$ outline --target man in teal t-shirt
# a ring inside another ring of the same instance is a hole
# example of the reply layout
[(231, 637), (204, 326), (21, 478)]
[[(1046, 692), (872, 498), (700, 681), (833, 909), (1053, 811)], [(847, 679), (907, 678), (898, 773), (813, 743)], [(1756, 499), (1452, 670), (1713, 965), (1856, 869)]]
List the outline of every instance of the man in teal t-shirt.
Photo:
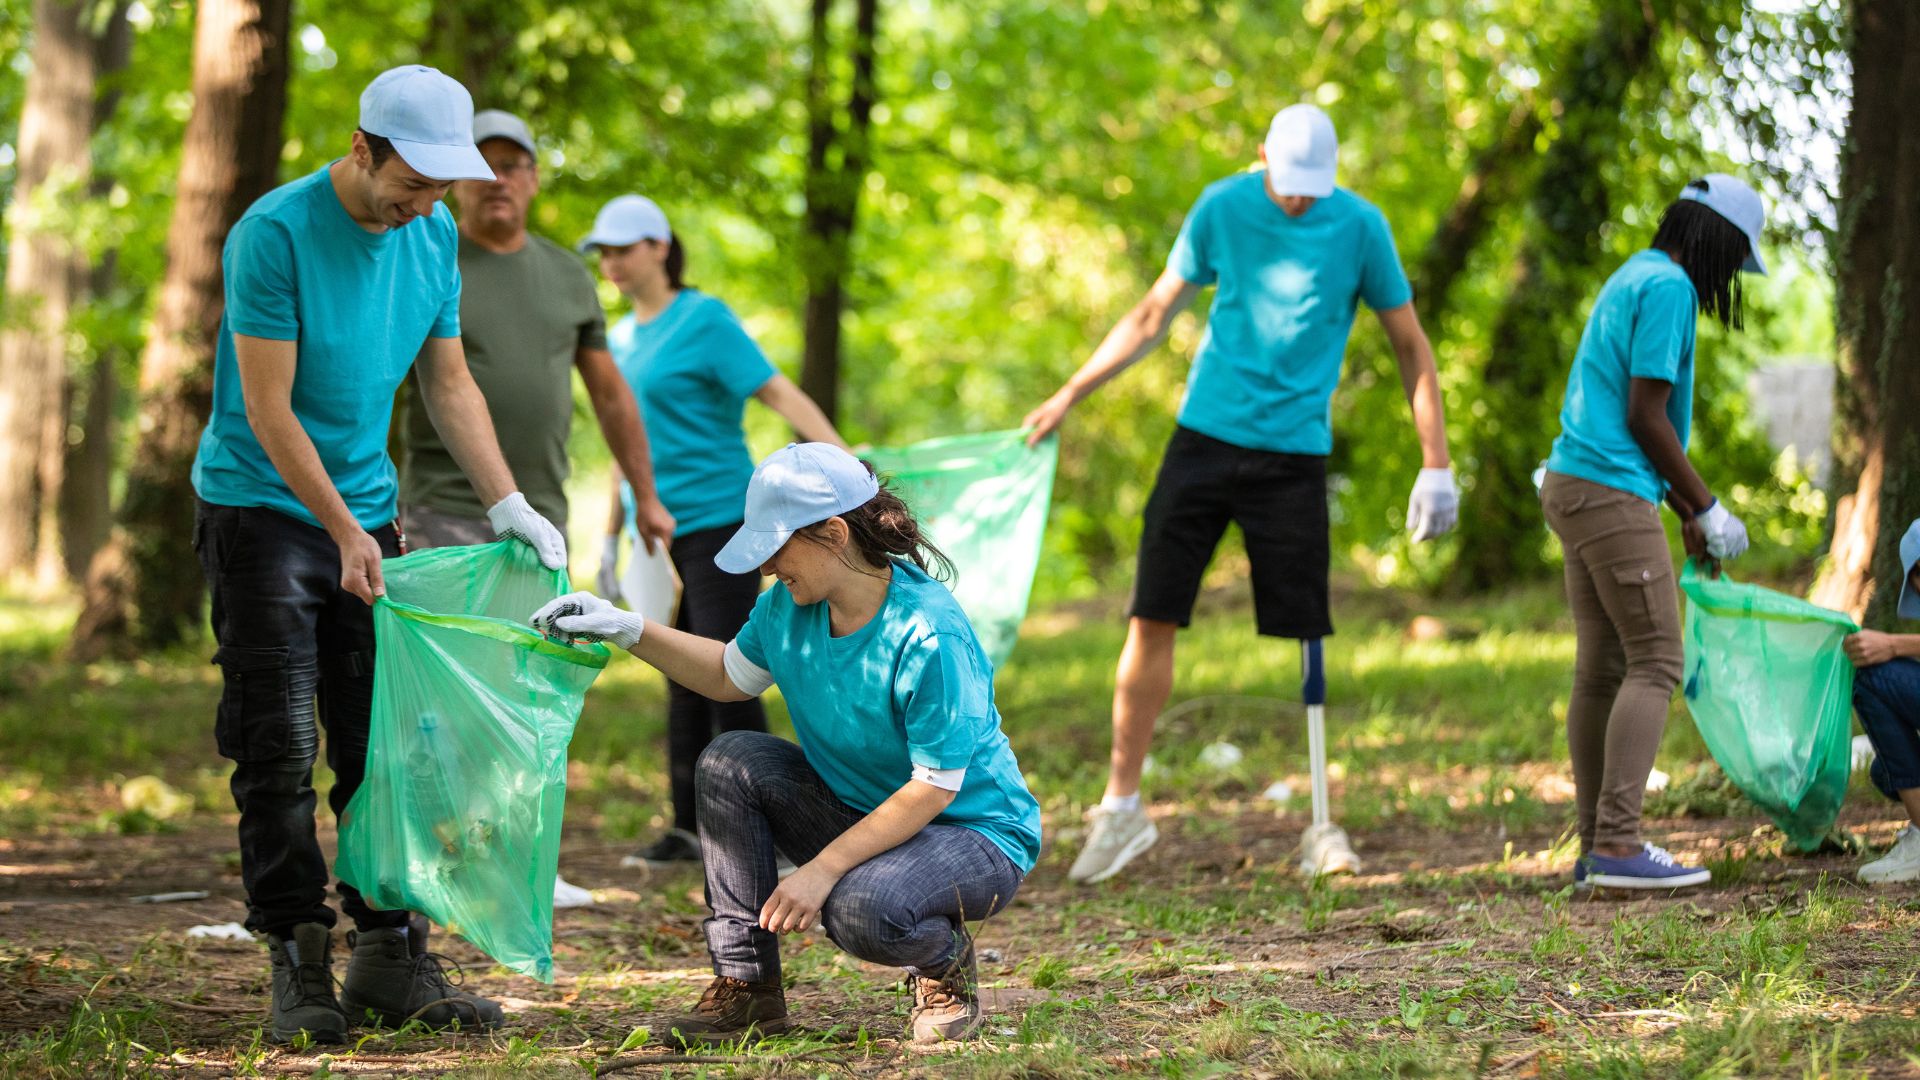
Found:
[(384, 592), (380, 560), (397, 555), (395, 471), (385, 451), (393, 394), (417, 364), (423, 402), (486, 505), (495, 536), (523, 539), (552, 569), (565, 566), (565, 540), (517, 489), (461, 350), (456, 229), (441, 200), (453, 180), (492, 176), (471, 138), (472, 103), (462, 86), (432, 68), (409, 66), (386, 71), (367, 86), (349, 156), (259, 198), (231, 230), (223, 252), (226, 305), (217, 345), (212, 412), (192, 470), (197, 499), (195, 545), (208, 585), (224, 687), (215, 722), (217, 748), (231, 760), (249, 928), (268, 937), (272, 969), (270, 1038), (341, 1042), (351, 1020), (487, 1028), (503, 1020), (498, 1004), (452, 988), (426, 949), (426, 924), (404, 911), (372, 910), (352, 885), (338, 883), (343, 908), (357, 926), (343, 989), (337, 1000), (329, 961), (328, 869), (315, 833), (312, 773), (324, 724), (335, 818), (344, 811), (365, 773), (374, 667), (373, 601)]
[(1332, 122), (1314, 105), (1293, 105), (1276, 114), (1260, 153), (1266, 168), (1217, 181), (1204, 191), (1185, 221), (1161, 278), (1063, 387), (1026, 418), (1034, 443), (1056, 430), (1074, 404), (1154, 350), (1165, 337), (1172, 318), (1209, 284), (1218, 288), (1171, 439), (1145, 513), (1127, 639), (1119, 665), (1113, 708), (1114, 746), (1105, 798), (1091, 813), (1090, 839), (1068, 876), (1083, 883), (1109, 878), (1158, 840), (1139, 795), (1140, 776), (1157, 717), (1172, 693), (1175, 631), (1188, 624), (1203, 574), (1228, 523), (1240, 524), (1250, 562), (1258, 633), (1301, 639), (1314, 785), (1314, 825), (1303, 838), (1303, 867), (1310, 873), (1356, 870), (1359, 862), (1326, 808), (1321, 639), (1331, 632), (1327, 584), (1329, 559), (1326, 460), (1332, 446), (1330, 407), (1357, 307), (1363, 302), (1376, 312), (1398, 360), (1424, 459), (1409, 504), (1408, 524), (1417, 542), (1451, 530), (1458, 508), (1432, 350), (1418, 320), (1386, 220), (1370, 203), (1335, 185), (1337, 142)]

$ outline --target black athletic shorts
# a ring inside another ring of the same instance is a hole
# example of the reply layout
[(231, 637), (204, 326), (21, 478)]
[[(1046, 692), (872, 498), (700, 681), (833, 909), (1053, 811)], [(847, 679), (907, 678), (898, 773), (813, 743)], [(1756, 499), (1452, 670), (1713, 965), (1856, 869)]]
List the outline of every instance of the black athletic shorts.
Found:
[(1332, 634), (1328, 601), (1329, 528), (1325, 457), (1246, 449), (1178, 426), (1169, 443), (1148, 503), (1129, 615), (1187, 627), (1204, 573), (1230, 520), (1240, 525), (1250, 562), (1257, 631), (1263, 635), (1302, 639), (1320, 638)]

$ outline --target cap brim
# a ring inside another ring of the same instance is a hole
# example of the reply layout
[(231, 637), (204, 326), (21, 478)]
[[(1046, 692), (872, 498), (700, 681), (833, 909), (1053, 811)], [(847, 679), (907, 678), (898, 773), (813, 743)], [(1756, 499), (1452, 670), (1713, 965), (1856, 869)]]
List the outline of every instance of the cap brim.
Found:
[(646, 240), (659, 240), (664, 241), (669, 239), (643, 234), (629, 236), (617, 234), (592, 232), (575, 246), (580, 253), (588, 253), (597, 246), (624, 247)]
[(446, 145), (390, 140), (403, 161), (421, 175), (439, 181), (471, 180), (494, 181), (496, 177), (477, 147), (472, 145)]
[(1760, 255), (1757, 244), (1753, 244), (1750, 239), (1750, 254), (1742, 266), (1742, 271), (1758, 274), (1762, 276), (1768, 276), (1768, 271), (1765, 264)]
[(715, 565), (724, 572), (735, 574), (746, 574), (756, 572), (782, 547), (793, 534), (793, 530), (759, 531), (743, 524), (714, 557)]
[(1292, 169), (1274, 170), (1269, 168), (1269, 183), (1276, 195), (1324, 198), (1331, 196), (1335, 189), (1335, 169)]

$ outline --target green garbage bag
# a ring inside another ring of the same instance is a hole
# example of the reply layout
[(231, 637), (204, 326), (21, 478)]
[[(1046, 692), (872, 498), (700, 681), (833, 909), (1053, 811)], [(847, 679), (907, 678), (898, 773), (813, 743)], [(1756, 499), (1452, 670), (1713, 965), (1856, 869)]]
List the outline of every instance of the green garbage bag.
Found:
[(373, 607), (377, 652), (366, 776), (341, 817), (336, 873), (378, 908), (418, 911), (517, 972), (552, 983), (552, 904), (566, 783), (566, 751), (587, 690), (610, 656), (604, 646), (560, 644), (532, 631), (526, 621), (539, 606), (569, 590), (565, 572), (544, 569), (528, 545), (506, 540), (491, 545), (430, 549), (382, 563), (387, 592)]
[(1805, 853), (1818, 848), (1836, 819), (1849, 784), (1853, 666), (1842, 650), (1842, 639), (1860, 628), (1845, 615), (1763, 587), (1703, 577), (1690, 561), (1681, 574), (1681, 588), (1689, 600), (1684, 621), (1684, 696), (1697, 727), (1717, 763), (1742, 792), (1771, 816), (1792, 843)]
[(1040, 555), (1058, 455), (1058, 440), (1051, 437), (1029, 451), (1024, 430), (934, 439), (898, 448), (878, 447), (863, 455), (909, 504), (933, 543), (953, 559), (956, 575), (948, 585), (972, 623), (990, 661), (997, 669), (1011, 653), (1026, 611)]

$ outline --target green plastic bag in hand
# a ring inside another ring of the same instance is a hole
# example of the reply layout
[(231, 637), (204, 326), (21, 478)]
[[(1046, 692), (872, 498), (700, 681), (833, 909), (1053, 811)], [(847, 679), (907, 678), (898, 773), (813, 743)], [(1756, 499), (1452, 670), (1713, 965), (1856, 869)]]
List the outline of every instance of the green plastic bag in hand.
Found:
[(956, 576), (948, 585), (972, 624), (991, 663), (998, 668), (1011, 653), (1026, 611), (1040, 555), (1058, 456), (1058, 440), (1050, 437), (1031, 450), (1025, 446), (1025, 430), (939, 438), (897, 448), (878, 447), (863, 455), (879, 473), (889, 479), (923, 525), (929, 538), (954, 561)]
[(418, 911), (515, 971), (552, 983), (552, 905), (566, 784), (566, 751), (587, 690), (610, 656), (604, 647), (553, 642), (529, 628), (527, 620), (539, 606), (569, 590), (565, 572), (544, 569), (528, 545), (506, 540), (491, 545), (431, 549), (382, 563), (387, 595), (375, 602), (375, 680), (365, 778), (341, 817), (336, 873), (378, 908)]
[(1724, 772), (1746, 796), (1762, 808), (1802, 852), (1817, 850), (1836, 819), (1849, 783), (1853, 666), (1842, 650), (1842, 639), (1860, 628), (1845, 615), (1760, 586), (1704, 578), (1690, 561), (1681, 574), (1681, 587), (1689, 600), (1685, 617), (1685, 697), (1699, 732)]

